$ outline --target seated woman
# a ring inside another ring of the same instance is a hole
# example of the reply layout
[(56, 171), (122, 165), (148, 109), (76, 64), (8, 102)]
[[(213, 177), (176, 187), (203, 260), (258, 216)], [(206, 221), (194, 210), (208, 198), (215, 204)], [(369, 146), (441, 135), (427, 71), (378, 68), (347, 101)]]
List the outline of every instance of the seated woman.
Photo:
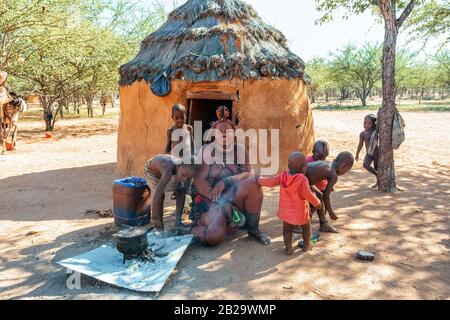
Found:
[[(227, 227), (234, 219), (237, 215), (242, 227), (246, 227), (249, 235), (265, 245), (270, 244), (270, 239), (259, 230), (260, 215), (263, 197), (262, 191), (254, 176), (245, 147), (234, 142), (234, 137), (227, 137), (227, 130), (234, 130), (233, 126), (230, 121), (218, 121), (213, 127), (223, 135), (221, 139), (217, 137), (212, 143), (204, 146), (199, 155), (202, 160), (200, 171), (194, 180), (194, 184), (192, 192), (193, 204), (193, 213), (191, 218), (194, 222), (194, 226), (191, 231), (205, 245), (217, 245), (224, 241), (227, 233)], [(243, 154), (244, 160), (242, 164), (238, 163)], [(220, 152), (223, 158), (219, 155), (215, 152)], [(217, 159), (224, 159), (218, 162)]]

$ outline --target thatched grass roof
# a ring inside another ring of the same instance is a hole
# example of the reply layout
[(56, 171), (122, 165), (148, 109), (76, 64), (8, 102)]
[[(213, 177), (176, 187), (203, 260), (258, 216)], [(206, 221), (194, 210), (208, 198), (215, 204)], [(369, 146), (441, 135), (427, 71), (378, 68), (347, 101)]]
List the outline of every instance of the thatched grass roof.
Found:
[(306, 80), (304, 73), (304, 61), (289, 50), (285, 36), (279, 31), (263, 22), (252, 7), (240, 0), (190, 0), (170, 14), (166, 23), (158, 30), (150, 35), (142, 42), (140, 51), (134, 59), (120, 68), (120, 85), (129, 85), (136, 81), (143, 79), (150, 83), (171, 66), (170, 79), (181, 79), (195, 82), (228, 80), (233, 78), (248, 79), (271, 78), (298, 78)]

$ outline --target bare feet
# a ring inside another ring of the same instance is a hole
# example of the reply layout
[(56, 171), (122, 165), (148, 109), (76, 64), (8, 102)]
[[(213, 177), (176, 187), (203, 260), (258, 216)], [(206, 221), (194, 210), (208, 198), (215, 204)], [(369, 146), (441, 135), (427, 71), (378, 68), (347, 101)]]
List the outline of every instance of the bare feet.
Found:
[(164, 225), (162, 221), (163, 220), (155, 219), (151, 219), (150, 222), (150, 227), (151, 227), (159, 231), (162, 230), (163, 232), (164, 228)]
[(258, 230), (259, 231), (253, 232), (248, 231), (248, 235), (256, 240), (260, 243), (264, 245), (269, 245), (271, 241), (271, 239), (267, 236), (262, 233), (262, 232)]
[(286, 248), (285, 251), (286, 255), (293, 255), (294, 251), (295, 250), (291, 247), (292, 248)]
[(333, 227), (326, 223), (322, 223), (324, 224), (321, 224), (319, 230), (320, 232), (331, 233), (339, 233), (339, 231)]
[(307, 252), (311, 250), (312, 250), (312, 245), (308, 245), (310, 246), (306, 248), (304, 248), (304, 244), (303, 240), (300, 240), (298, 243), (298, 247), (302, 249), (303, 252)]
[(182, 235), (186, 235), (191, 233), (192, 225), (193, 224), (183, 224), (182, 222), (178, 222), (175, 227), (176, 229), (176, 233)]

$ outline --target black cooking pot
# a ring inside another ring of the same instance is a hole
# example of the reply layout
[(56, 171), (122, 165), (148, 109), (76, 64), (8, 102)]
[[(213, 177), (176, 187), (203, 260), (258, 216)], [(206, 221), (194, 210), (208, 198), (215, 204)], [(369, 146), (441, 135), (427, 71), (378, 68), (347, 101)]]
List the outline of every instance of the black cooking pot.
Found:
[(151, 229), (144, 227), (139, 227), (135, 228), (127, 228), (120, 231), (114, 235), (116, 242), (116, 246), (117, 250), (126, 256), (141, 255), (148, 247), (148, 241), (147, 234)]

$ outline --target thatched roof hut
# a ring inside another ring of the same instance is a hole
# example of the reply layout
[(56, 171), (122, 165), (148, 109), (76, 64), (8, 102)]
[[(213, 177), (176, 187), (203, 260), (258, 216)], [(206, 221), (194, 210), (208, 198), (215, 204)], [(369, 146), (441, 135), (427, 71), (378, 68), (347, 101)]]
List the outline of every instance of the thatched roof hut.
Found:
[(151, 82), (159, 75), (172, 66), (170, 78), (196, 82), (229, 80), (233, 78), (246, 79), (259, 79), (263, 77), (274, 77), (291, 79), (296, 78), (304, 79), (304, 62), (289, 50), (285, 36), (281, 32), (262, 21), (253, 8), (242, 1), (234, 0), (191, 0), (171, 13), (166, 23), (158, 30), (146, 38), (142, 43), (140, 52), (132, 61), (121, 67), (120, 72), (121, 76), (120, 85), (128, 85), (140, 80)]
[[(287, 152), (298, 149), (308, 152), (313, 142), (312, 119), (305, 88), (307, 77), (304, 72), (304, 62), (289, 50), (285, 36), (279, 31), (264, 22), (251, 6), (240, 0), (190, 0), (170, 14), (166, 23), (158, 30), (143, 40), (140, 51), (134, 59), (120, 68), (121, 102), (121, 121), (119, 131), (118, 170), (121, 175), (141, 173), (145, 159), (164, 150), (165, 131), (171, 124), (171, 106), (175, 103), (182, 103), (188, 106), (189, 121), (199, 120), (208, 121), (213, 117), (215, 108), (220, 104), (225, 104), (240, 113), (241, 126), (245, 128), (280, 128), (281, 159), (286, 158)], [(164, 97), (155, 96), (149, 89), (149, 85), (165, 71), (172, 86), (170, 94)]]

